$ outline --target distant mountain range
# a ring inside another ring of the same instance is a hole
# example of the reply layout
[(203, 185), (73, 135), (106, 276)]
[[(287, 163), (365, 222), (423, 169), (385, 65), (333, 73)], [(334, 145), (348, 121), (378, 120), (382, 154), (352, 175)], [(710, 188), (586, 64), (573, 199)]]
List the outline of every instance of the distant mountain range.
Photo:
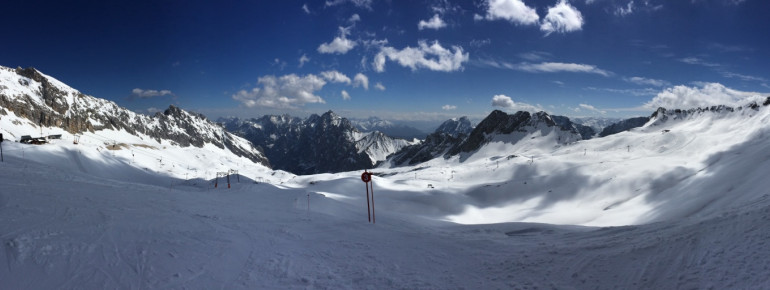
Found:
[[(514, 144), (526, 138), (546, 138), (552, 146), (611, 135), (641, 127), (648, 127), (672, 120), (678, 120), (705, 113), (725, 113), (770, 105), (770, 98), (763, 103), (734, 108), (722, 106), (684, 110), (660, 108), (650, 116), (625, 119), (587, 118), (571, 118), (543, 113), (518, 112), (511, 114), (496, 110), (491, 113), (476, 126), (466, 117), (455, 118), (445, 121), (433, 133), (425, 134), (410, 126), (400, 125), (374, 117), (363, 120), (349, 120), (330, 111), (303, 119), (286, 115), (269, 115), (252, 119), (220, 118), (217, 124), (198, 114), (173, 106), (152, 116), (138, 114), (119, 106), (113, 102), (85, 95), (61, 82), (34, 69), (0, 67), (0, 118), (8, 120), (15, 126), (57, 127), (72, 134), (105, 130), (124, 131), (141, 139), (146, 138), (180, 147), (194, 146), (200, 148), (212, 145), (264, 165), (298, 174), (308, 174), (346, 171), (373, 168), (383, 161), (392, 166), (413, 165), (441, 157), (466, 156), (493, 142)], [(13, 133), (3, 137), (17, 140), (24, 134), (34, 135), (34, 132)]]
[(402, 124), (397, 124), (393, 122), (381, 119), (377, 117), (371, 117), (367, 119), (349, 119), (352, 125), (361, 132), (367, 133), (377, 131), (381, 132), (386, 135), (397, 138), (408, 139), (406, 140), (417, 139), (423, 139), (428, 134), (414, 127)]
[(230, 131), (249, 140), (264, 151), (274, 168), (281, 169), (297, 174), (313, 174), (318, 173), (347, 171), (372, 168), (379, 162), (404, 147), (413, 143), (403, 139), (390, 137), (380, 131), (373, 131), (366, 133), (361, 132), (347, 119), (340, 116), (329, 110), (321, 116), (314, 114), (304, 120), (286, 115), (267, 115), (257, 119), (222, 118), (218, 120)]

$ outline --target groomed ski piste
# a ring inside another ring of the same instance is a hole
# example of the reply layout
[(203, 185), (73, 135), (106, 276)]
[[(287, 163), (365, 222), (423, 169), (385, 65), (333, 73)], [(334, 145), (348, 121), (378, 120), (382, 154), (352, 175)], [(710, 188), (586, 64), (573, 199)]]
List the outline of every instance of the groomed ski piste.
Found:
[[(650, 123), (644, 127), (607, 137), (554, 146), (556, 135), (496, 136), (480, 150), (447, 159), (439, 158), (416, 166), (372, 169), (376, 223), (368, 223), (365, 188), (358, 172), (298, 176), (260, 166), (216, 146), (182, 148), (115, 131), (84, 133), (74, 145), (75, 136), (54, 128), (41, 128), (16, 120), (12, 112), (0, 119), (6, 141), (2, 143), (4, 160), (0, 165), (0, 289), (551, 289), (758, 289), (770, 287), (770, 155), (770, 106), (761, 108), (697, 113), (683, 118)], [(11, 141), (8, 137), (39, 133), (64, 135), (46, 145), (27, 145)], [(225, 177), (215, 181), (216, 172), (239, 171), (231, 176), (229, 189)], [(521, 141), (510, 145), (510, 137)]]

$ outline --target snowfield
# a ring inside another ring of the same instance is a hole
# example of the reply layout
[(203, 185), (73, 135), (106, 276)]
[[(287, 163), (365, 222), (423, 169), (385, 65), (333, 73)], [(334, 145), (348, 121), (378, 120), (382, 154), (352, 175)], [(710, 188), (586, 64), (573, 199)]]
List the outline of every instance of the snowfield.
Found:
[[(5, 162), (0, 163), (0, 286), (4, 289), (552, 289), (770, 289), (770, 181), (766, 177), (770, 166), (770, 107), (755, 109), (706, 112), (660, 122), (653, 120), (645, 127), (607, 137), (558, 145), (555, 131), (539, 130), (525, 136), (516, 136), (517, 144), (500, 135), (476, 152), (447, 159), (439, 158), (416, 166), (373, 169), (376, 224), (367, 223), (365, 190), (359, 172), (299, 176), (269, 169), (214, 146), (183, 148), (115, 131), (100, 131), (84, 134), (76, 146), (71, 135), (47, 145), (25, 145), (7, 140), (2, 143)], [(4, 136), (34, 135), (40, 129), (29, 123), (15, 123), (11, 114), (0, 119)], [(240, 174), (230, 176), (230, 189), (222, 177), (214, 188), (216, 173), (233, 170)], [(110, 149), (109, 140), (124, 144)]]

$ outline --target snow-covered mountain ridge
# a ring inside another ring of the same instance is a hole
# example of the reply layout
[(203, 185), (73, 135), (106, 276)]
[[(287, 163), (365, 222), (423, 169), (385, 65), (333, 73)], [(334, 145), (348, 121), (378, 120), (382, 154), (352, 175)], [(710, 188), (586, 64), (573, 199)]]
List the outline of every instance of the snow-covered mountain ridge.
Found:
[(330, 111), (321, 115), (313, 114), (304, 120), (286, 115), (279, 116), (273, 115), (267, 115), (257, 119), (223, 118), (219, 120), (230, 131), (241, 136), (262, 148), (275, 168), (285, 170), (298, 174), (309, 174), (346, 171), (371, 168), (402, 148), (416, 142), (397, 138), (393, 138), (377, 131), (363, 133), (357, 130), (348, 119), (342, 117)]
[(496, 110), (491, 113), (475, 127), (470, 128), (470, 123), (467, 119), (461, 120), (450, 119), (444, 123), (422, 143), (406, 147), (392, 156), (385, 165), (392, 166), (414, 165), (439, 157), (449, 158), (458, 155), (463, 155), (463, 160), (489, 143), (501, 142), (508, 144), (514, 144), (525, 139), (538, 139), (537, 146), (544, 146), (548, 143), (553, 146), (579, 141), (582, 137), (574, 126), (564, 127), (558, 124), (546, 112), (531, 113), (522, 111), (512, 114)]
[[(61, 82), (32, 68), (28, 69), (0, 67), (0, 119), (4, 119), (3, 128), (8, 134), (4, 137), (18, 140), (23, 135), (30, 135), (34, 137), (51, 132), (58, 133), (66, 133), (67, 137), (74, 139), (76, 134), (93, 133), (103, 131), (122, 132), (127, 136), (135, 136), (141, 139), (151, 140), (156, 144), (165, 144), (172, 146), (201, 148), (210, 145), (249, 159), (254, 162), (269, 166), (269, 162), (259, 150), (243, 139), (228, 133), (202, 115), (188, 112), (174, 106), (154, 116), (145, 116), (121, 107), (113, 102), (83, 94)], [(105, 142), (126, 143), (124, 139), (106, 140)]]

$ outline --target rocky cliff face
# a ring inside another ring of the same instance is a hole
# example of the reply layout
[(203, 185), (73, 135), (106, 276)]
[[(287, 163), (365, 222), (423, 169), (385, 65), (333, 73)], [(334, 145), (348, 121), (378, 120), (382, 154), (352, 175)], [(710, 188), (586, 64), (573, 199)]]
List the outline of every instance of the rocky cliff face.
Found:
[(477, 125), (465, 140), (448, 151), (449, 156), (476, 151), (485, 144), (489, 142), (499, 135), (507, 135), (517, 132), (526, 134), (531, 132), (540, 131), (544, 133), (547, 131), (553, 131), (559, 134), (558, 143), (567, 143), (581, 140), (580, 134), (573, 128), (566, 129), (558, 126), (548, 114), (544, 112), (539, 112), (532, 114), (528, 112), (520, 111), (511, 115), (495, 109), (490, 115)]
[(32, 68), (23, 69), (19, 68), (15, 69), (0, 67), (0, 115), (7, 115), (11, 111), (15, 116), (25, 119), (38, 126), (57, 127), (73, 134), (103, 130), (123, 130), (133, 135), (143, 135), (154, 139), (159, 142), (165, 140), (182, 147), (192, 146), (201, 147), (207, 143), (222, 148), (226, 148), (237, 155), (246, 157), (255, 162), (269, 166), (269, 162), (259, 150), (243, 140), (226, 132), (214, 123), (206, 119), (203, 115), (187, 112), (175, 106), (171, 106), (163, 112), (151, 117), (135, 113), (112, 102), (83, 94), (61, 82)]
[(320, 115), (312, 115), (305, 120), (288, 116), (265, 116), (258, 119), (248, 119), (244, 120), (235, 118), (221, 119), (227, 129), (247, 139), (263, 149), (268, 158), (276, 169), (282, 169), (297, 174), (309, 174), (346, 171), (372, 168), (378, 162), (409, 144), (407, 140), (392, 138), (380, 132), (360, 133), (349, 120), (330, 111)]
[(561, 127), (566, 130), (573, 130), (578, 132), (583, 140), (587, 140), (592, 138), (596, 135), (596, 131), (591, 127), (580, 124), (573, 122), (568, 117), (560, 116), (555, 116), (550, 116), (554, 122)]
[(446, 121), (439, 126), (434, 133), (445, 133), (451, 135), (455, 137), (462, 135), (468, 135), (474, 128), (471, 122), (467, 117), (464, 116), (459, 118), (454, 118)]
[(613, 124), (606, 127), (599, 133), (599, 137), (603, 137), (611, 135), (630, 130), (636, 128), (644, 126), (651, 118), (645, 117), (637, 117), (635, 118), (629, 118)]

